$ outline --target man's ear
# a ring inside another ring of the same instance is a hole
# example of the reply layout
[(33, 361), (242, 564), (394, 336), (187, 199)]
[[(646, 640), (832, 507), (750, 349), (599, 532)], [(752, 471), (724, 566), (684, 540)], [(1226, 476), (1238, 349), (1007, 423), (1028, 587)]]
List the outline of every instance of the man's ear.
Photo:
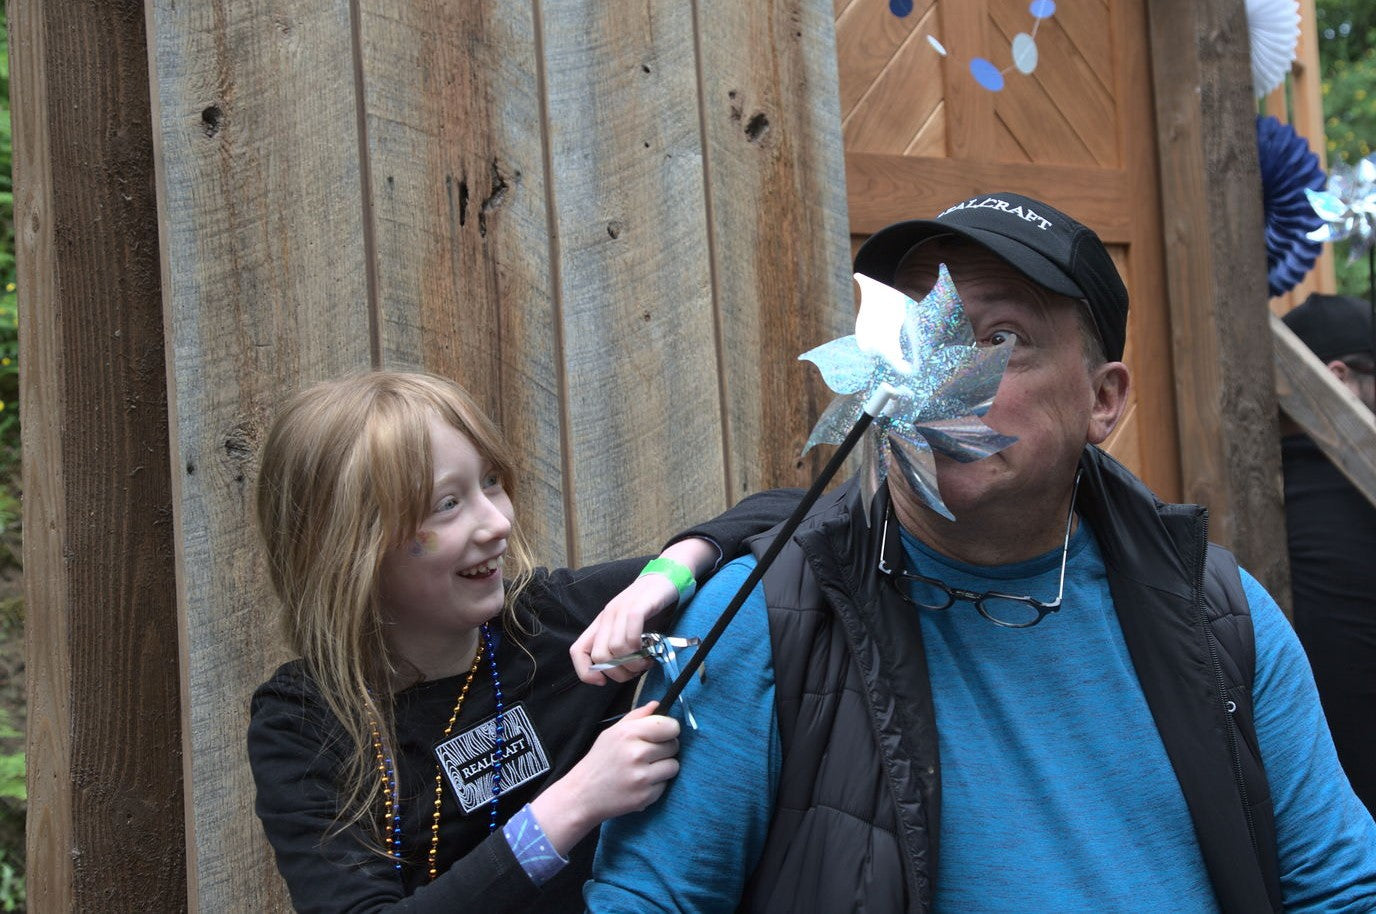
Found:
[(1093, 444), (1101, 444), (1113, 430), (1126, 408), (1130, 384), (1130, 371), (1123, 362), (1106, 362), (1095, 369), (1091, 376), (1092, 388), (1094, 392), (1094, 402), (1087, 431), (1087, 442)]
[(1340, 360), (1335, 359), (1328, 362), (1325, 367), (1341, 382), (1346, 384), (1350, 377), (1350, 369), (1345, 363)]

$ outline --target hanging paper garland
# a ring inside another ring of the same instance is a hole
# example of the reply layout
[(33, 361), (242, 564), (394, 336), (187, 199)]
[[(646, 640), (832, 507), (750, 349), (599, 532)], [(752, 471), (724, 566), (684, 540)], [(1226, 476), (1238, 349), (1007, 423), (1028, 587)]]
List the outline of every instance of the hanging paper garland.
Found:
[[(1012, 65), (1001, 69), (989, 60), (981, 57), (973, 57), (968, 65), (971, 75), (980, 86), (992, 92), (1002, 91), (1005, 84), (1004, 76), (1015, 69), (1024, 75), (1029, 75), (1036, 70), (1040, 58), (1035, 38), (1042, 21), (1054, 15), (1056, 8), (1055, 0), (1032, 0), (1028, 8), (1033, 20), (1031, 31), (1016, 34), (1011, 42)], [(913, 8), (912, 0), (889, 0), (890, 12), (901, 18), (911, 13)], [(926, 38), (931, 47), (944, 58), (948, 53), (943, 44), (935, 37), (929, 34)]]
[(1292, 64), (1300, 32), (1300, 15), (1297, 0), (1246, 0), (1253, 86), (1256, 97), (1264, 97), (1282, 83)]
[(1322, 222), (1309, 202), (1307, 191), (1322, 188), (1326, 177), (1307, 142), (1288, 125), (1271, 116), (1259, 116), (1257, 120), (1258, 148), (1264, 208), (1269, 294), (1274, 297), (1289, 291), (1308, 274), (1321, 252), (1321, 246), (1308, 234), (1321, 227)]

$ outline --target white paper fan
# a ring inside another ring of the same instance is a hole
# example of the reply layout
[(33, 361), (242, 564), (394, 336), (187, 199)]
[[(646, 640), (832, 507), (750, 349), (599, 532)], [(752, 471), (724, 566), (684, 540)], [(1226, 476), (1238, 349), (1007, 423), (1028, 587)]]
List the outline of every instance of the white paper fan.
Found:
[(1251, 67), (1255, 95), (1259, 98), (1268, 94), (1282, 83), (1293, 61), (1300, 30), (1300, 19), (1298, 0), (1245, 0), (1250, 40)]

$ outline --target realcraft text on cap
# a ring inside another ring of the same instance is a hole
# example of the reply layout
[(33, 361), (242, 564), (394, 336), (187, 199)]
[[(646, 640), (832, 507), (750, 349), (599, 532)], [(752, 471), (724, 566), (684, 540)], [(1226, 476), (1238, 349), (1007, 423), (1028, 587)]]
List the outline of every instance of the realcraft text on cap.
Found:
[(948, 208), (933, 219), (905, 221), (885, 227), (867, 239), (855, 256), (854, 271), (891, 285), (896, 268), (905, 255), (920, 242), (951, 232), (987, 248), (1034, 282), (1052, 292), (1085, 301), (1109, 360), (1121, 360), (1125, 343), (1128, 308), (1128, 293), (1104, 244), (1092, 230), (1047, 204), (1018, 194), (999, 192), (979, 195)]

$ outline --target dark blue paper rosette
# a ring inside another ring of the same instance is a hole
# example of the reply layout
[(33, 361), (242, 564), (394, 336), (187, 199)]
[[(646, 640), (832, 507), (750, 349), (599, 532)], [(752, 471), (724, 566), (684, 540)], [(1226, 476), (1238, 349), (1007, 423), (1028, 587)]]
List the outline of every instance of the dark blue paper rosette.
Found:
[(1322, 190), (1327, 177), (1305, 139), (1273, 116), (1257, 116), (1258, 147), (1264, 207), (1269, 295), (1282, 295), (1301, 281), (1313, 267), (1323, 246), (1306, 235), (1323, 225), (1305, 193), (1306, 189)]

